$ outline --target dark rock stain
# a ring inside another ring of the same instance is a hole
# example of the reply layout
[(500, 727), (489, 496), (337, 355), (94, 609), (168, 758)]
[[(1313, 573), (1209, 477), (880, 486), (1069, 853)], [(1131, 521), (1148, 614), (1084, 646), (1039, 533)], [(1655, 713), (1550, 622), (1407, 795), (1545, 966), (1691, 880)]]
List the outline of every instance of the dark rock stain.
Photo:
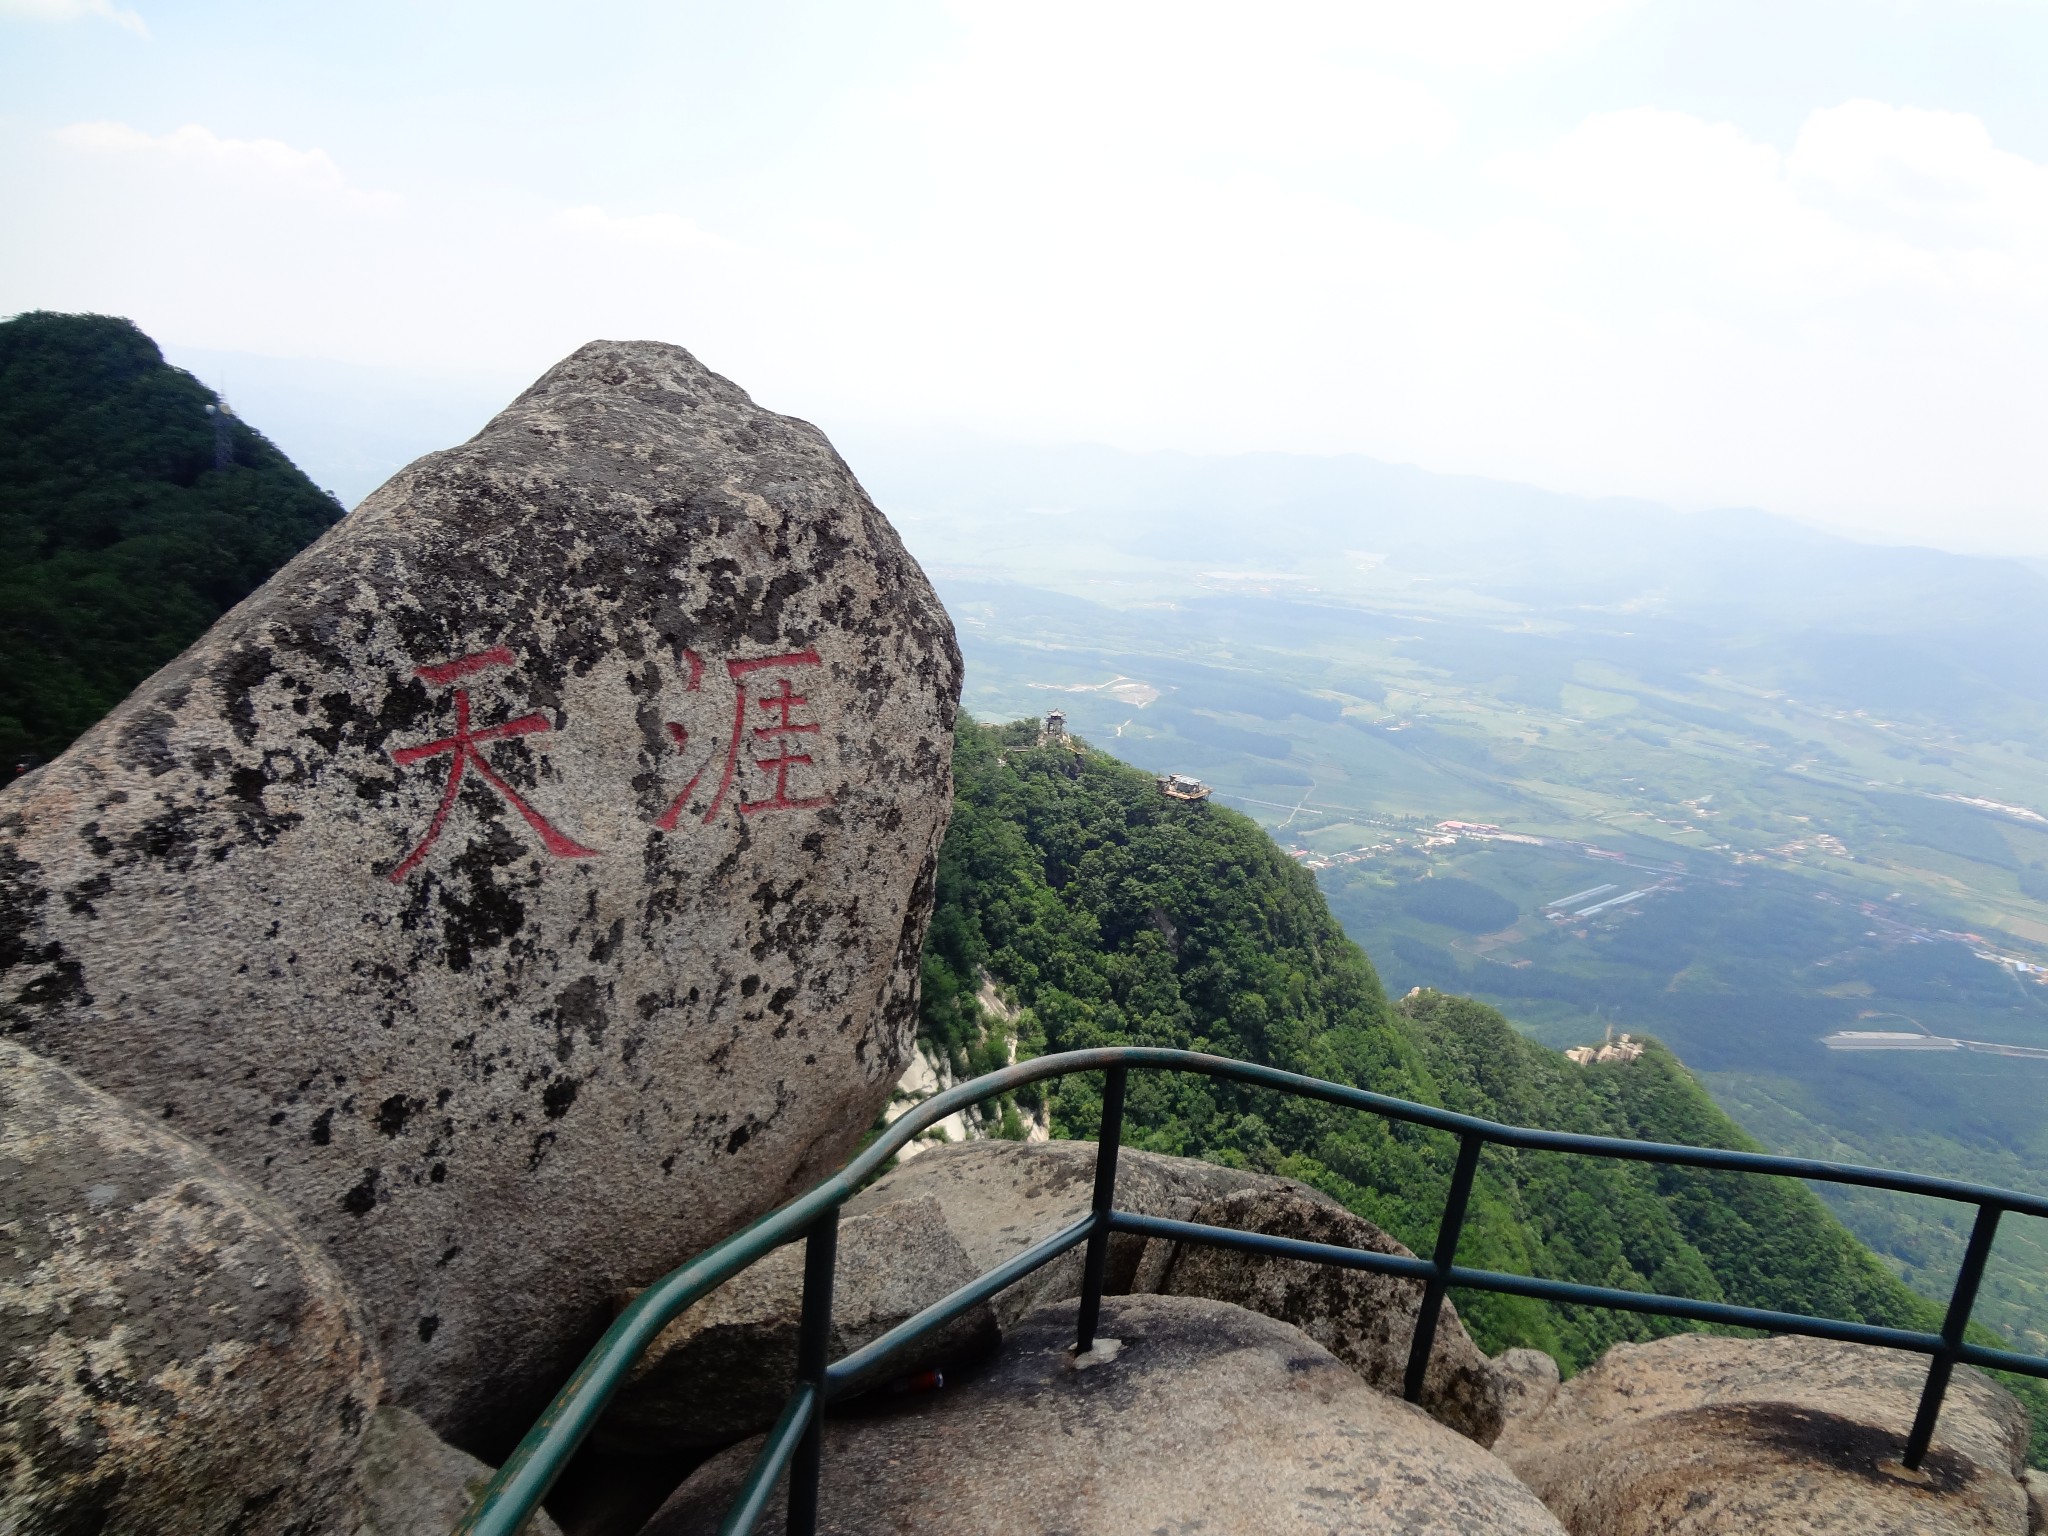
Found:
[[(1820, 1463), (1871, 1482), (1896, 1486), (1894, 1476), (1884, 1470), (1887, 1463), (1897, 1463), (1906, 1446), (1898, 1433), (1829, 1413), (1785, 1403), (1761, 1402), (1711, 1406), (1673, 1415), (1673, 1419), (1697, 1418), (1716, 1432), (1738, 1436), (1765, 1447), (1792, 1464)], [(1939, 1444), (1929, 1451), (1920, 1469), (1928, 1478), (1931, 1491), (1941, 1494), (1956, 1494), (1976, 1478), (1975, 1469), (1965, 1456)]]
[(271, 759), (276, 755), (289, 764), (289, 777), (296, 777), (303, 771), (296, 760), (282, 754), (267, 754), (263, 768), (245, 766), (234, 769), (228, 777), (229, 792), (236, 802), (235, 821), (245, 841), (260, 846), (269, 846), (284, 832), (299, 824), (303, 818), (296, 812), (272, 812), (264, 802), (264, 792), (274, 780)]
[(110, 893), (112, 886), (111, 877), (102, 870), (64, 892), (67, 909), (74, 915), (92, 918), (99, 916), (94, 902)]
[(372, 1167), (364, 1170), (363, 1178), (342, 1197), (340, 1203), (343, 1209), (353, 1216), (360, 1217), (372, 1210), (377, 1203), (381, 1169)]
[(380, 1104), (376, 1121), (377, 1129), (387, 1137), (394, 1138), (403, 1132), (410, 1117), (425, 1107), (425, 1100), (418, 1098), (411, 1098), (402, 1093), (391, 1095)]
[(153, 779), (177, 769), (178, 761), (169, 744), (169, 734), (176, 724), (175, 717), (165, 709), (152, 708), (139, 713), (122, 728), (116, 746), (116, 760), (125, 767), (145, 769)]
[(257, 733), (254, 694), (276, 670), (272, 652), (268, 646), (245, 643), (230, 653), (215, 669), (214, 680), (226, 700), (224, 714), (237, 739), (245, 746), (253, 743)]
[(144, 858), (162, 863), (181, 873), (191, 870), (197, 851), (197, 841), (187, 813), (172, 808), (142, 823), (136, 832), (129, 837), (128, 846)]
[(562, 1119), (575, 1102), (581, 1085), (579, 1080), (571, 1077), (562, 1076), (554, 1078), (543, 1091), (542, 1100), (545, 1114), (548, 1119)]
[(494, 820), (483, 838), (473, 838), (466, 849), (452, 861), (451, 873), (467, 878), (468, 892), (466, 899), (450, 885), (441, 885), (437, 899), (442, 912), (442, 942), (444, 959), (450, 971), (468, 971), (477, 953), (501, 945), (524, 927), (527, 907), (499, 880), (498, 871), (527, 859), (528, 851), (516, 836)]
[(607, 962), (617, 951), (624, 938), (625, 921), (622, 917), (614, 920), (606, 935), (594, 942), (589, 953), (590, 962), (601, 964)]
[(555, 1055), (558, 1061), (566, 1063), (573, 1051), (576, 1034), (580, 1031), (589, 1046), (594, 1049), (601, 1045), (608, 1022), (604, 1004), (604, 989), (597, 977), (585, 976), (570, 984), (557, 993), (550, 1016), (556, 1035)]

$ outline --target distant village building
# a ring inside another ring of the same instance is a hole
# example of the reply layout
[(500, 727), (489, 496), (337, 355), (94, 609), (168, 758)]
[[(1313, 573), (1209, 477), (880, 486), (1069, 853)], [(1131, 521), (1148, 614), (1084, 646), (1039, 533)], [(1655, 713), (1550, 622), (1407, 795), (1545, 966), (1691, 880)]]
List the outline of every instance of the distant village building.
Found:
[(1169, 774), (1158, 779), (1157, 783), (1162, 794), (1173, 799), (1192, 802), (1205, 800), (1211, 793), (1211, 788), (1194, 777), (1181, 774)]
[(1640, 1042), (1633, 1041), (1629, 1032), (1622, 1033), (1617, 1042), (1611, 1024), (1600, 1046), (1585, 1045), (1565, 1050), (1566, 1058), (1576, 1064), (1583, 1065), (1598, 1062), (1631, 1062), (1643, 1055), (1644, 1047)]

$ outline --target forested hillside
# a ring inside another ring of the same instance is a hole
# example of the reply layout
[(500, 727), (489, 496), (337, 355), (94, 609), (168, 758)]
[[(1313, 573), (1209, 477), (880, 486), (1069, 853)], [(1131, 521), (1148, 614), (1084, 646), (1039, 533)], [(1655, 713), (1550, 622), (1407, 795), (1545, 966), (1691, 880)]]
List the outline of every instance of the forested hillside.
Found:
[[(1149, 777), (1100, 752), (1039, 745), (1032, 723), (990, 728), (962, 719), (955, 746), (956, 815), (940, 860), (939, 903), (924, 961), (924, 1035), (962, 1071), (992, 1067), (1008, 1050), (1003, 1026), (986, 1020), (973, 998), (985, 971), (1022, 1008), (1014, 1025), (1027, 1054), (1120, 1042), (1210, 1050), (1509, 1122), (1672, 1142), (1753, 1147), (1667, 1050), (1653, 1042), (1638, 1061), (1581, 1067), (1519, 1035), (1497, 1012), (1472, 1000), (1423, 991), (1390, 1005), (1370, 963), (1332, 919), (1313, 880), (1250, 820), (1215, 805), (1168, 801)], [(1900, 1282), (1802, 1185), (1780, 1180), (1491, 1150), (1483, 1161), (1460, 1260), (1480, 1266), (1898, 1325), (1938, 1327), (1939, 1309)], [(1133, 1145), (1289, 1174), (1325, 1189), (1427, 1255), (1454, 1157), (1449, 1137), (1229, 1084), (1146, 1073), (1132, 1078), (1127, 1136)], [(1683, 1324), (1477, 1294), (1459, 1299), (1466, 1319), (1488, 1351), (1530, 1343), (1577, 1369), (1617, 1340), (1653, 1337)], [(1097, 1086), (1081, 1077), (1060, 1083), (1050, 1106), (1055, 1135), (1092, 1137), (1100, 1107)]]
[(260, 434), (232, 417), (225, 424), (228, 463), (217, 468), (216, 396), (191, 376), (166, 364), (155, 344), (130, 322), (112, 317), (34, 312), (0, 323), (0, 770), (10, 775), (23, 759), (53, 756), (341, 515), (342, 509)]

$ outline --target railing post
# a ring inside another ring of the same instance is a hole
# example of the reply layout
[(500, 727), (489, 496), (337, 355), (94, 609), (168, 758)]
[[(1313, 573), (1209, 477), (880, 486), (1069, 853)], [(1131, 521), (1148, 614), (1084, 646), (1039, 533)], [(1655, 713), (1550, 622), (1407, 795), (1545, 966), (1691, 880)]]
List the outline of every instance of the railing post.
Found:
[(1404, 1398), (1411, 1403), (1419, 1403), (1443, 1303), (1448, 1286), (1482, 1143), (1480, 1136), (1468, 1131), (1461, 1137), (1458, 1156), (1432, 1259), (1434, 1272), (1426, 1282), (1418, 1311), (1404, 1382)]
[(839, 1210), (836, 1204), (819, 1217), (809, 1230), (806, 1241), (802, 1306), (797, 1357), (797, 1385), (810, 1384), (816, 1391), (811, 1419), (792, 1459), (787, 1512), (787, 1536), (816, 1536), (824, 1438), (826, 1370), (830, 1343)]
[(1102, 1114), (1098, 1136), (1092, 1208), (1096, 1224), (1087, 1239), (1077, 1334), (1077, 1352), (1085, 1354), (1092, 1349), (1098, 1324), (1110, 1234), (1108, 1222), (1113, 1206), (1128, 1070), (1120, 1066), (1107, 1069)]
[(2003, 1208), (1992, 1204), (1981, 1204), (1942, 1326), (1942, 1351), (1933, 1358), (1902, 1460), (1906, 1468), (1917, 1472), (1930, 1447), (1945, 1394), (1961, 1347)]

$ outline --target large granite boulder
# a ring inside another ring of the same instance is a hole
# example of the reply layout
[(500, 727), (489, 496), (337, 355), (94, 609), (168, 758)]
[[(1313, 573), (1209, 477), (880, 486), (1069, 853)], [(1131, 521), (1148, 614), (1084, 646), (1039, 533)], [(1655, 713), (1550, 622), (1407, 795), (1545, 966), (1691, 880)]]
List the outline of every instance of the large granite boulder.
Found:
[(1561, 1372), (1558, 1362), (1547, 1353), (1530, 1348), (1510, 1348), (1492, 1361), (1493, 1371), (1502, 1391), (1504, 1428), (1517, 1419), (1532, 1419), (1547, 1411), (1555, 1400), (1561, 1385)]
[[(1118, 1235), (1110, 1243), (1104, 1287), (1109, 1294), (1170, 1292), (1232, 1302), (1297, 1325), (1343, 1359), (1381, 1391), (1400, 1394), (1420, 1291), (1419, 1284), (1301, 1262), (1254, 1258), (1218, 1248)], [(986, 1272), (1084, 1216), (1092, 1206), (1095, 1144), (1058, 1141), (1034, 1144), (989, 1140), (933, 1149), (888, 1173), (847, 1205), (849, 1213), (911, 1196), (935, 1200), (978, 1273)], [(1297, 1181), (1236, 1170), (1203, 1161), (1124, 1149), (1119, 1156), (1116, 1202), (1125, 1211), (1402, 1254), (1409, 1251), (1330, 1197)], [(1427, 1411), (1483, 1444), (1490, 1444), (1501, 1426), (1503, 1388), (1449, 1304), (1442, 1313), (1422, 1403)], [(1004, 1327), (1045, 1302), (1079, 1297), (1083, 1256), (1078, 1247), (1000, 1293), (994, 1301)]]
[(118, 1536), (260, 1536), (352, 1530), (361, 1506), (356, 1478), (361, 1443), (380, 1385), (366, 1336), (334, 1270), (263, 1197), (176, 1135), (15, 1044), (0, 1041), (0, 1531)]
[[(1402, 1392), (1422, 1289), (1420, 1282), (1304, 1261), (1265, 1257), (1209, 1245), (1177, 1244), (1159, 1291), (1230, 1302), (1295, 1325), (1349, 1365), (1379, 1391), (1398, 1395)], [(1295, 1190), (1245, 1189), (1196, 1206), (1188, 1221), (1386, 1254), (1409, 1255), (1409, 1251), (1370, 1222), (1326, 1201), (1308, 1199)], [(1444, 1301), (1420, 1397), (1423, 1410), (1484, 1446), (1493, 1444), (1503, 1421), (1503, 1391), (1491, 1363), (1467, 1335), (1452, 1303)]]
[[(598, 1445), (613, 1452), (650, 1456), (724, 1444), (772, 1425), (793, 1390), (803, 1286), (804, 1243), (782, 1246), (690, 1308), (660, 1333), (625, 1381), (595, 1432)], [(889, 1202), (840, 1221), (829, 1355), (837, 1360), (881, 1336), (979, 1276), (949, 1228), (936, 1202), (927, 1198)], [(984, 1356), (999, 1340), (993, 1309), (986, 1302), (891, 1358), (878, 1372), (877, 1384)]]
[[(819, 1529), (835, 1536), (973, 1532), (977, 1536), (1068, 1536), (1165, 1531), (1315, 1536), (1559, 1536), (1559, 1527), (1537, 1499), (1488, 1453), (1405, 1403), (1374, 1392), (1352, 1370), (1291, 1326), (1225, 1304), (1183, 1297), (1132, 1296), (1105, 1300), (1100, 1341), (1088, 1358), (1071, 1354), (1072, 1307), (1050, 1304), (1021, 1321), (989, 1373), (896, 1413), (828, 1420)], [(643, 1536), (711, 1536), (759, 1448), (757, 1439), (723, 1452), (693, 1474), (647, 1526)], [(759, 1528), (781, 1529), (780, 1494)]]
[[(364, 1442), (359, 1480), (363, 1490), (364, 1520), (355, 1536), (448, 1536), (492, 1479), (496, 1469), (440, 1440), (415, 1413), (391, 1405), (376, 1410)], [(557, 1523), (543, 1510), (536, 1510), (525, 1523), (520, 1536), (561, 1536)]]
[(2013, 1397), (1976, 1370), (1960, 1368), (1951, 1383), (1932, 1447), (1918, 1475), (1898, 1465), (1927, 1369), (1923, 1356), (1794, 1337), (1748, 1340), (1687, 1334), (1638, 1345), (1616, 1345), (1592, 1367), (1559, 1387), (1546, 1410), (1512, 1418), (1495, 1448), (1576, 1536), (1983, 1536), (2024, 1536), (2029, 1529), (2023, 1458), (2028, 1436), (2025, 1411)]
[[(1025, 1143), (991, 1139), (934, 1148), (892, 1170), (844, 1206), (849, 1215), (909, 1197), (934, 1199), (979, 1275), (1085, 1216), (1091, 1208), (1096, 1150), (1094, 1143), (1063, 1141)], [(1119, 1209), (1182, 1220), (1206, 1200), (1244, 1189), (1298, 1192), (1303, 1199), (1336, 1204), (1307, 1186), (1190, 1159), (1124, 1149), (1119, 1156), (1117, 1198)], [(998, 1294), (994, 1304), (1004, 1327), (1044, 1302), (1079, 1296), (1083, 1257), (1078, 1247)], [(1170, 1244), (1118, 1234), (1110, 1243), (1105, 1289), (1112, 1293), (1154, 1289), (1172, 1253)]]
[(840, 1163), (888, 1097), (912, 1050), (918, 958), (950, 799), (949, 749), (961, 669), (949, 622), (918, 567), (818, 430), (772, 413), (671, 345), (594, 342), (554, 368), (470, 441), (404, 469), (58, 759), (0, 794), (0, 1026), (178, 1129), (278, 1198), (327, 1246), (372, 1320), (394, 1396), (469, 1450), (500, 1452), (603, 1326), (612, 1299), (722, 1237)]

